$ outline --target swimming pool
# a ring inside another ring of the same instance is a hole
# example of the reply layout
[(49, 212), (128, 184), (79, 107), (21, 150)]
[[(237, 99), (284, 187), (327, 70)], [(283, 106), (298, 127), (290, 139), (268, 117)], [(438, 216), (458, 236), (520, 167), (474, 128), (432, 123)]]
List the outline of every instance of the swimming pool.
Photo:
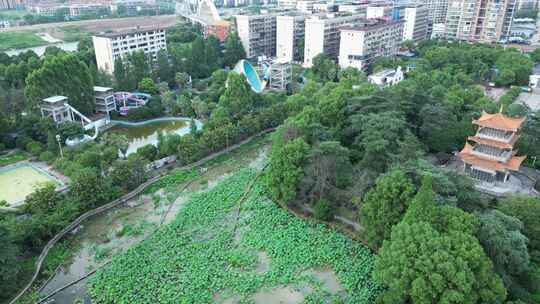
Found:
[(0, 168), (0, 201), (6, 200), (9, 206), (17, 206), (23, 203), (26, 197), (33, 192), (35, 188), (45, 183), (53, 183), (57, 188), (65, 185), (62, 182), (51, 175), (41, 168), (25, 162), (26, 163), (19, 163), (3, 167)]

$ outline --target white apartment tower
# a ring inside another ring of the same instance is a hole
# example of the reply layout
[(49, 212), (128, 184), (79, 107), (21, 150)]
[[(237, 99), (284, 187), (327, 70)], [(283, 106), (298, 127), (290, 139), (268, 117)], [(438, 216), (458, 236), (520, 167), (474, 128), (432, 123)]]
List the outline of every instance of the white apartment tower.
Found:
[(237, 29), (239, 37), (244, 47), (247, 58), (254, 58), (260, 56), (274, 57), (276, 54), (276, 15), (270, 14), (263, 14), (259, 15), (235, 15)]
[(339, 64), (342, 68), (353, 67), (364, 71), (375, 59), (385, 56), (395, 56), (399, 49), (403, 35), (403, 21), (386, 21), (378, 20), (378, 22), (362, 24), (358, 26), (341, 28), (341, 35), (339, 57)]
[(415, 42), (423, 40), (427, 38), (428, 26), (428, 10), (423, 6), (418, 6), (416, 7), (407, 7), (403, 9), (404, 28), (403, 31), (403, 40), (411, 40)]
[(305, 35), (305, 16), (277, 16), (276, 21), (276, 57), (284, 60), (288, 62), (301, 60), (300, 59), (303, 54), (300, 54), (301, 49), (300, 45), (304, 43)]
[(142, 50), (146, 54), (155, 58), (159, 51), (167, 47), (166, 43), (165, 30), (158, 28), (149, 28), (145, 29), (138, 29), (130, 31), (103, 34), (92, 37), (95, 53), (98, 68), (110, 74), (114, 73), (114, 64), (115, 60), (127, 54)]
[(448, 12), (447, 16), (446, 29), (447, 38), (468, 41), (488, 43), (494, 43), (508, 36), (514, 13), (516, 0), (450, 0)]
[(384, 5), (368, 6), (366, 9), (366, 19), (385, 18), (389, 18), (392, 16), (393, 8), (391, 5), (387, 5), (383, 4)]
[(305, 20), (305, 34), (304, 57), (304, 67), (311, 67), (313, 58), (322, 53), (326, 54), (332, 59), (337, 60), (339, 55), (340, 39), (340, 28), (347, 25), (351, 25), (363, 19), (362, 15), (354, 15), (338, 16), (329, 15), (325, 16), (314, 16)]

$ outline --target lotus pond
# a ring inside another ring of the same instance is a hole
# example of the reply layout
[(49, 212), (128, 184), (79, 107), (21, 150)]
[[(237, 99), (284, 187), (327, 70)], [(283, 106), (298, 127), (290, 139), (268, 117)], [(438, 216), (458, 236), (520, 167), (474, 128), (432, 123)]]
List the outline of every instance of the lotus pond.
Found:
[(238, 203), (248, 185), (254, 180), (257, 171), (250, 169), (243, 169), (207, 191), (193, 195), (170, 223), (158, 229), (147, 238), (120, 255), (115, 256), (110, 264), (100, 270), (90, 280), (90, 294), (94, 303), (288, 303), (372, 303), (381, 288), (370, 279), (375, 257), (366, 247), (337, 232), (322, 225), (296, 218), (266, 198), (263, 183), (258, 179), (238, 210)]

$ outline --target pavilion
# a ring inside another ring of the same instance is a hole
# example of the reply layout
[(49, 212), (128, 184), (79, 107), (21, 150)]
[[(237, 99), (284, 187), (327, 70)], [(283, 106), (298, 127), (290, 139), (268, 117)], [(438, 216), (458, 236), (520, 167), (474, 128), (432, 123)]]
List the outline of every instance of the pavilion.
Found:
[(464, 171), (471, 177), (484, 182), (495, 183), (506, 183), (512, 171), (519, 171), (521, 163), (525, 160), (526, 156), (517, 156), (514, 146), (520, 136), (519, 132), (526, 118), (513, 118), (506, 116), (500, 112), (495, 114), (491, 114), (483, 112), (480, 118), (472, 121), (473, 124), (479, 126), (476, 135), (468, 137), (465, 146), (459, 155), (464, 164)]

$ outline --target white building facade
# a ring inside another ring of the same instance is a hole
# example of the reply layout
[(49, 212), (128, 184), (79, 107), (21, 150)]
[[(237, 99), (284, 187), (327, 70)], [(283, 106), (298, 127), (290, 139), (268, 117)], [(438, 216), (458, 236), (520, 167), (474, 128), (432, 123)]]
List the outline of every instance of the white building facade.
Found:
[(418, 42), (427, 38), (428, 26), (428, 10), (423, 6), (419, 6), (417, 7), (407, 7), (403, 9), (404, 28), (403, 31), (403, 40), (411, 40), (415, 42)]
[(235, 15), (237, 31), (246, 53), (247, 58), (255, 58), (259, 56), (274, 57), (276, 54), (276, 15), (272, 14), (263, 14), (259, 15)]
[(334, 60), (337, 60), (339, 55), (340, 41), (340, 28), (349, 25), (351, 25), (362, 20), (364, 16), (358, 15), (354, 15), (336, 16), (331, 15), (327, 16), (315, 16), (305, 20), (305, 34), (304, 57), (304, 67), (311, 67), (313, 63), (313, 58), (320, 54), (324, 53)]
[(139, 29), (131, 31), (97, 35), (92, 37), (96, 58), (98, 68), (110, 74), (114, 73), (114, 64), (115, 60), (127, 54), (142, 50), (145, 54), (155, 58), (160, 50), (166, 50), (167, 46), (166, 41), (165, 30), (158, 28), (150, 28), (148, 29)]
[(302, 51), (301, 45), (304, 43), (305, 37), (305, 16), (277, 16), (276, 21), (276, 57), (287, 61), (288, 62), (301, 60), (300, 59), (303, 54), (299, 53)]
[(376, 59), (383, 56), (391, 57), (396, 55), (399, 49), (403, 35), (403, 21), (380, 21), (375, 24), (367, 24), (359, 26), (345, 28), (341, 29), (341, 33), (339, 57), (339, 64), (341, 68), (353, 67), (363, 71)]

